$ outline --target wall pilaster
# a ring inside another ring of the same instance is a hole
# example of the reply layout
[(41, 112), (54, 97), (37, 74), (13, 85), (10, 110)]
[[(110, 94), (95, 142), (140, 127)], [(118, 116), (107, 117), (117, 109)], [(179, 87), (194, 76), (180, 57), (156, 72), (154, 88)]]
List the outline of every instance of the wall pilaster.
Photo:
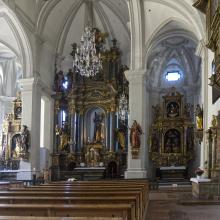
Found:
[(21, 89), (22, 105), (22, 125), (26, 125), (28, 128), (30, 132), (30, 151), (29, 149), (31, 166), (32, 170), (34, 168), (37, 170), (41, 169), (40, 168), (40, 121), (41, 107), (41, 89), (38, 82), (39, 81), (34, 78), (29, 78), (25, 79), (20, 79), (20, 83), (22, 90)]
[[(146, 168), (148, 163), (148, 150), (147, 141), (149, 117), (148, 116), (149, 112), (148, 111), (149, 95), (146, 88), (146, 70), (138, 70), (136, 71), (127, 71), (125, 72), (127, 80), (129, 81), (129, 106), (130, 114), (128, 119), (129, 129), (132, 125), (135, 119), (140, 125), (143, 131), (143, 133), (140, 138), (141, 138), (141, 144), (139, 153), (137, 159), (133, 159), (131, 151), (132, 149), (130, 143), (129, 139), (128, 149), (127, 166), (127, 170), (125, 173), (125, 178), (129, 179), (130, 178), (147, 178), (147, 172)], [(130, 130), (129, 135), (130, 137)]]

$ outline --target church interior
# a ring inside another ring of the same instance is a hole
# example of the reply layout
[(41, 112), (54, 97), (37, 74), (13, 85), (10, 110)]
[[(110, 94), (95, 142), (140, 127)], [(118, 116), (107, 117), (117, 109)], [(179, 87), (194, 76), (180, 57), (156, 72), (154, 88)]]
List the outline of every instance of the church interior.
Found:
[(95, 220), (133, 220), (220, 219), (219, 207), (220, 203), (220, 0), (0, 0), (0, 219), (50, 219)]

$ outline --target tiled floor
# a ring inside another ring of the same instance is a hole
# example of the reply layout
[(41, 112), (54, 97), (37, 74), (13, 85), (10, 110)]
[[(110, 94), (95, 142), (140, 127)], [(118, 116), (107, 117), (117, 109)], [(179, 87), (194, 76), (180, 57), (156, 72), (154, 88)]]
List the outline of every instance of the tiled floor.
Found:
[(182, 205), (179, 203), (180, 199), (184, 199), (191, 198), (191, 187), (185, 188), (170, 188), (160, 189), (157, 191), (150, 191), (150, 200), (147, 220), (220, 220), (220, 205)]

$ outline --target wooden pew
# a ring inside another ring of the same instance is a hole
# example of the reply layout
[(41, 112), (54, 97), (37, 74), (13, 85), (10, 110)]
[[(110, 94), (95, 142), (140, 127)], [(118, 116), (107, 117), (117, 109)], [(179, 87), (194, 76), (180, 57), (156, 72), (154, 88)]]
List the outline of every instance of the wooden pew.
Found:
[(131, 220), (135, 219), (135, 212), (133, 206), (130, 204), (117, 204), (117, 207), (113, 204), (79, 204), (71, 205), (53, 204), (55, 205), (49, 204), (0, 204), (0, 211), (1, 215), (6, 216), (36, 216), (59, 217), (114, 217), (122, 217), (123, 220)]
[[(146, 181), (142, 183), (137, 182), (133, 180), (134, 181), (119, 181), (115, 182), (111, 181), (88, 181), (90, 182), (79, 181), (71, 183), (65, 183), (51, 184), (47, 184), (39, 186), (34, 186), (26, 189), (27, 190), (46, 191), (64, 191), (62, 190), (69, 191), (110, 191), (126, 191), (139, 190), (140, 196), (140, 200), (143, 202), (140, 202), (141, 205), (140, 210), (141, 208), (141, 213), (145, 211), (146, 212), (148, 204), (148, 197), (149, 191), (148, 193), (149, 187), (147, 182), (146, 184)], [(20, 189), (20, 190), (21, 191), (25, 191), (24, 190)], [(18, 192), (19, 190), (15, 189), (15, 191), (17, 190)]]
[(39, 187), (40, 186), (35, 186), (24, 189), (11, 189), (11, 191), (42, 191), (57, 191), (55, 192), (62, 191), (81, 191), (85, 192), (90, 191), (129, 191), (134, 190), (139, 191), (140, 195), (140, 208), (138, 202), (136, 202), (136, 210), (140, 209), (140, 214), (138, 214), (137, 219), (139, 219), (139, 216), (143, 216), (144, 214), (144, 210), (146, 213), (148, 202), (148, 193), (147, 188), (148, 190), (148, 184), (146, 184), (146, 182), (141, 183), (133, 181), (121, 181), (117, 182), (109, 181), (97, 181), (83, 182), (79, 181), (81, 182), (68, 183), (50, 184), (46, 184)]
[[(23, 192), (21, 191), (15, 192), (7, 191), (3, 192), (4, 191), (0, 192), (0, 197), (1, 199), (4, 194), (4, 197), (8, 197), (8, 199), (12, 198), (13, 200), (11, 201), (15, 201), (18, 196), (26, 197), (26, 198), (30, 197), (31, 199), (34, 197), (40, 200), (44, 197), (51, 197), (55, 199), (50, 199), (53, 201), (57, 199), (55, 198), (60, 198), (61, 201), (65, 200), (65, 197), (67, 197), (66, 202), (70, 202), (77, 201), (77, 198), (81, 199), (80, 205), (83, 201), (90, 200), (92, 203), (92, 200), (94, 200), (92, 204), (99, 199), (98, 202), (106, 201), (110, 201), (106, 203), (117, 205), (118, 205), (119, 201), (117, 201), (117, 197), (120, 200), (124, 200), (124, 202), (122, 203), (129, 204), (129, 203), (134, 206), (136, 219), (141, 219), (142, 213), (140, 208), (140, 200), (136, 193), (132, 192), (127, 193), (125, 192), (115, 194), (114, 192), (109, 192), (105, 193), (101, 192), (102, 193), (92, 192), (82, 192), (84, 193), (78, 192), (73, 193), (63, 192), (43, 192), (27, 191)], [(129, 201), (130, 196), (131, 197), (135, 199), (129, 202)]]
[(117, 197), (37, 197), (17, 196), (6, 196), (4, 197), (0, 197), (1, 204), (113, 204), (117, 205), (118, 204), (131, 204), (134, 206), (135, 212), (135, 217), (137, 220), (141, 219), (140, 216), (141, 214), (136, 202), (136, 197), (131, 197), (126, 196), (122, 197), (123, 196)]
[(45, 217), (23, 216), (0, 216), (0, 220), (22, 220), (20, 219), (25, 220), (123, 220), (123, 218), (121, 217)]
[(132, 210), (133, 216), (128, 217), (128, 218), (140, 220), (144, 219), (145, 214), (144, 211), (146, 212), (148, 203), (149, 186), (146, 181), (139, 181), (134, 180), (128, 181), (121, 180), (119, 181), (90, 181), (64, 182), (45, 184), (40, 186), (35, 186), (22, 189), (11, 189), (8, 191), (0, 193), (0, 199), (1, 203), (6, 203), (17, 204), (26, 203), (30, 205), (41, 205), (48, 204), (46, 205), (57, 204), (73, 204), (90, 205), (95, 206), (100, 205), (100, 200), (102, 205), (106, 204), (116, 206), (124, 204), (129, 204), (132, 206)]
[[(148, 206), (149, 198), (149, 183), (147, 180), (143, 179), (138, 180), (132, 179), (128, 179), (130, 180), (117, 180), (103, 181), (99, 180), (93, 181), (84, 181), (66, 182), (51, 182), (50, 185), (51, 187), (64, 186), (68, 188), (69, 187), (79, 185), (82, 187), (83, 186), (100, 185), (101, 188), (104, 185), (114, 185), (116, 188), (117, 186), (118, 185), (123, 185), (123, 184), (127, 186), (130, 185), (135, 185), (139, 187), (142, 186), (143, 188), (143, 192), (144, 204), (146, 204), (146, 208)], [(42, 186), (45, 186), (46, 188), (47, 184), (46, 184)]]

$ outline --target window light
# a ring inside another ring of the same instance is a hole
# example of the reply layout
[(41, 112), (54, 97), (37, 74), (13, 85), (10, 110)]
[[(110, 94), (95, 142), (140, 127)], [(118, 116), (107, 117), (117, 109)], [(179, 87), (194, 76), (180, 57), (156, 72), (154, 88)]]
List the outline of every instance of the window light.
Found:
[(175, 81), (179, 80), (181, 76), (179, 72), (177, 71), (173, 71), (175, 72), (167, 72), (166, 76), (166, 80), (169, 81)]

